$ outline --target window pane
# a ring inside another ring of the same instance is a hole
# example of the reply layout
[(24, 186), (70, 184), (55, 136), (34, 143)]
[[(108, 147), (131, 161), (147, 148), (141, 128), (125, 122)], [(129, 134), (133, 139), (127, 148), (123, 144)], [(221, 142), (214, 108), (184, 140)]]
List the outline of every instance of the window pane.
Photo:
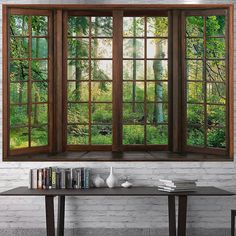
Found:
[(35, 36), (44, 36), (48, 34), (48, 17), (46, 16), (32, 16), (32, 35)]
[(112, 83), (108, 82), (92, 82), (91, 85), (91, 97), (92, 101), (103, 102), (111, 102), (112, 100)]
[(193, 58), (191, 59), (199, 58), (203, 58), (203, 51), (204, 53), (203, 46), (203, 39), (195, 38), (191, 39), (186, 39), (187, 43), (187, 48), (186, 52), (187, 54), (187, 58)]
[(148, 60), (147, 63), (147, 80), (168, 80), (168, 61), (166, 60)]
[(87, 39), (78, 39), (68, 38), (68, 58), (88, 58), (89, 54), (89, 40)]
[(206, 79), (209, 81), (223, 82), (226, 81), (226, 72), (225, 61), (215, 60), (213, 60), (209, 61), (209, 59), (206, 63)]
[(32, 126), (36, 126), (44, 124), (47, 124), (48, 122), (48, 105), (46, 104), (33, 104), (32, 107), (31, 124)]
[(186, 36), (189, 37), (203, 37), (204, 20), (202, 16), (189, 16), (187, 17), (186, 18)]
[(213, 125), (225, 126), (226, 124), (226, 110), (225, 106), (209, 105), (207, 107), (207, 119), (208, 125)]
[(226, 130), (221, 128), (214, 128), (212, 127), (208, 129), (207, 138), (207, 145), (211, 147), (220, 148), (225, 148), (226, 146)]
[(147, 58), (168, 58), (168, 40), (164, 39), (160, 39), (158, 38), (156, 39), (147, 39)]
[(68, 19), (68, 35), (71, 36), (88, 36), (89, 34), (89, 17), (77, 16), (69, 16)]
[(22, 103), (27, 103), (28, 101), (28, 83), (26, 82), (22, 82), (18, 83), (10, 83), (10, 103), (17, 103), (21, 104)]
[(82, 144), (88, 144), (89, 142), (89, 129), (88, 125), (68, 125), (67, 128), (67, 144), (71, 145)]
[(111, 124), (112, 122), (112, 104), (93, 104), (91, 108), (92, 110), (92, 123), (101, 124)]
[(40, 146), (44, 146), (48, 145), (48, 127), (46, 126), (40, 126), (42, 127), (37, 127), (36, 129), (36, 127), (31, 129), (31, 146), (33, 147)]
[(142, 82), (124, 82), (123, 85), (123, 101), (128, 102), (143, 102), (144, 100), (144, 83)]
[(46, 82), (33, 82), (32, 85), (32, 102), (47, 102), (48, 100), (48, 83)]
[(91, 62), (91, 76), (93, 80), (112, 80), (112, 61), (110, 60), (94, 60), (92, 61)]
[(29, 56), (29, 47), (28, 42), (29, 42), (28, 38), (17, 38), (11, 37), (10, 42), (10, 57), (13, 58), (28, 58)]
[(143, 37), (144, 35), (144, 17), (124, 17), (123, 20), (123, 36), (128, 37)]
[(25, 128), (11, 128), (10, 131), (10, 149), (24, 148), (28, 147), (29, 143), (29, 138), (28, 127), (23, 127)]
[(100, 37), (112, 37), (112, 17), (102, 17), (98, 16), (100, 17), (91, 17), (91, 24), (92, 30), (91, 28), (92, 34), (93, 36)]
[(94, 144), (112, 144), (112, 126), (108, 125), (92, 125), (91, 128), (91, 133), (92, 131), (91, 138), (91, 143)]
[(31, 67), (32, 73), (31, 78), (32, 76), (32, 80), (48, 80), (48, 61), (46, 60), (32, 60)]
[(89, 101), (89, 83), (87, 82), (68, 82), (68, 91), (67, 89), (68, 95), (68, 101), (78, 101), (76, 102), (85, 101)]
[(10, 125), (11, 127), (16, 126), (24, 126), (28, 125), (28, 106), (26, 105), (20, 105), (22, 106), (15, 105), (11, 105), (10, 108)]
[(206, 35), (209, 36), (221, 36), (225, 35), (225, 16), (208, 16), (206, 22)]
[(156, 81), (158, 82), (147, 82), (147, 101), (150, 102), (164, 102), (168, 101), (168, 83), (166, 82), (160, 82)]
[(91, 53), (92, 58), (112, 58), (112, 39), (98, 39), (96, 38), (91, 40), (91, 44), (92, 54)]
[(187, 104), (187, 120), (189, 125), (203, 125), (204, 123), (204, 107), (203, 105), (193, 104)]
[(147, 125), (147, 144), (152, 144), (167, 145), (168, 143), (168, 126), (164, 125), (156, 125), (158, 126)]
[(144, 61), (136, 60), (124, 60), (123, 63), (123, 80), (144, 80)]
[(144, 126), (142, 125), (123, 125), (123, 144), (144, 144)]
[(201, 127), (190, 127), (192, 126), (188, 127), (187, 134), (187, 145), (194, 146), (204, 146), (204, 133), (205, 133), (203, 128)]
[(11, 15), (10, 18), (10, 34), (13, 36), (25, 36), (29, 34), (28, 30), (28, 26), (29, 18), (28, 16), (20, 15)]
[(88, 104), (79, 104), (69, 103), (67, 109), (67, 122), (70, 123), (89, 123), (89, 109)]
[(32, 41), (32, 58), (47, 58), (48, 56), (48, 42), (46, 38), (33, 38)]
[(147, 17), (147, 36), (150, 37), (167, 37), (168, 35), (168, 18), (166, 17)]
[(126, 58), (144, 58), (144, 39), (138, 39), (132, 38), (134, 39), (124, 39), (123, 42), (123, 57)]
[(87, 60), (68, 60), (67, 69), (67, 75), (68, 75), (67, 79), (70, 80), (78, 80), (76, 81), (84, 80), (88, 80), (89, 78), (89, 61)]
[(187, 101), (190, 102), (204, 102), (204, 83), (198, 82), (188, 82), (187, 85)]
[(127, 103), (123, 104), (123, 123), (127, 124), (131, 124), (140, 123), (140, 124), (144, 123), (145, 119), (144, 112), (144, 104), (142, 103)]
[(28, 65), (28, 61), (24, 60), (14, 60), (10, 62), (10, 80), (13, 81), (24, 81), (28, 80), (28, 69), (29, 69)]
[(202, 80), (200, 81), (204, 80), (203, 75), (204, 68), (203, 67), (203, 61), (199, 60), (187, 60), (186, 63), (186, 79), (189, 80)]
[(207, 102), (209, 103), (226, 104), (226, 87), (224, 83), (207, 83)]
[(148, 103), (147, 106), (147, 123), (157, 124), (159, 123), (168, 122), (168, 104), (166, 103)]
[(221, 38), (208, 38), (206, 44), (206, 57), (209, 58), (225, 58), (225, 39)]

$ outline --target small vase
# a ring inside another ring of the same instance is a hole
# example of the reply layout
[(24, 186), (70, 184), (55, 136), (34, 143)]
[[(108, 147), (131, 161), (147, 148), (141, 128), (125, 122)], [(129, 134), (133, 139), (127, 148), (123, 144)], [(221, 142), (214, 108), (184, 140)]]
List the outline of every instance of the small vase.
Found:
[(110, 170), (110, 174), (106, 180), (106, 183), (109, 188), (114, 188), (115, 187), (117, 183), (117, 179), (115, 175), (113, 173), (113, 167), (111, 167)]
[(93, 182), (94, 186), (98, 188), (103, 187), (104, 187), (105, 183), (106, 182), (102, 179), (104, 178), (101, 178), (99, 174), (98, 175), (97, 174), (95, 178), (94, 176)]

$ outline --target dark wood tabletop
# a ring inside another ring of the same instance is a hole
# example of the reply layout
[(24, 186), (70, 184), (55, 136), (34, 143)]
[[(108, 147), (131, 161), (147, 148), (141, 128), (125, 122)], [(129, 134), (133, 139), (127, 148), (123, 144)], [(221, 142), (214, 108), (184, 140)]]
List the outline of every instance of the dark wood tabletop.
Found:
[(230, 196), (234, 195), (234, 193), (227, 191), (214, 187), (196, 187), (196, 191), (188, 192), (177, 192), (171, 193), (159, 191), (156, 187), (143, 187), (121, 188), (115, 188), (111, 189), (107, 188), (101, 188), (79, 189), (51, 189), (45, 190), (33, 189), (29, 189), (26, 187), (19, 187), (0, 193), (0, 196), (168, 196), (172, 195), (179, 196), (183, 195), (192, 196)]

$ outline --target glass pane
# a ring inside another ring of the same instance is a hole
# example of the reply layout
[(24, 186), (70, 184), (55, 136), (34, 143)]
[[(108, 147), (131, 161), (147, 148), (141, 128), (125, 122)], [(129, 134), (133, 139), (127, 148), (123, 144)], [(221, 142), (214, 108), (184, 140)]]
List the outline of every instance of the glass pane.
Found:
[(123, 17), (123, 36), (128, 37), (143, 37), (144, 35), (144, 17)]
[(92, 60), (91, 63), (91, 76), (93, 80), (112, 80), (112, 60)]
[(40, 126), (42, 127), (32, 128), (31, 131), (31, 146), (33, 147), (40, 146), (44, 146), (48, 145), (48, 127), (46, 126)]
[(168, 18), (166, 17), (147, 17), (147, 36), (150, 37), (167, 37), (168, 35)]
[(112, 126), (108, 125), (92, 125), (91, 130), (91, 144), (112, 144)]
[(142, 125), (123, 125), (123, 144), (144, 144), (144, 126)]
[(103, 102), (111, 102), (112, 100), (112, 83), (110, 82), (92, 82), (91, 85), (91, 97), (92, 101)]
[(221, 36), (225, 35), (225, 16), (208, 16), (206, 22), (206, 35), (209, 36)]
[(128, 124), (130, 124), (141, 123), (141, 124), (145, 122), (144, 104), (142, 103), (127, 103), (123, 104), (123, 123)]
[(144, 61), (138, 60), (124, 60), (123, 63), (123, 80), (144, 80)]
[(28, 109), (27, 105), (23, 105), (19, 106), (17, 105), (14, 105), (10, 106), (10, 125), (11, 127), (16, 126), (24, 126), (28, 125)]
[(33, 38), (32, 41), (32, 58), (47, 58), (48, 56), (48, 40), (45, 38)]
[(158, 126), (147, 125), (147, 144), (152, 144), (167, 145), (168, 143), (168, 126), (166, 125), (156, 125)]
[(147, 106), (147, 123), (157, 124), (159, 123), (168, 122), (168, 104), (166, 103), (148, 103)]
[(207, 121), (208, 125), (214, 125), (225, 126), (226, 124), (226, 108), (225, 106), (209, 105), (207, 107)]
[(209, 58), (225, 58), (226, 51), (225, 44), (225, 39), (223, 38), (208, 38), (206, 42), (206, 57)]
[(166, 60), (148, 60), (147, 63), (147, 80), (168, 80), (168, 61)]
[(187, 104), (187, 121), (189, 125), (203, 125), (205, 120), (204, 117), (204, 107), (203, 105)]
[(48, 34), (48, 17), (46, 16), (32, 16), (32, 35), (35, 36), (44, 36)]
[(89, 61), (87, 60), (68, 60), (67, 69), (67, 79), (70, 80), (78, 80), (76, 81), (84, 80), (88, 80), (89, 78)]
[(68, 91), (67, 89), (68, 95), (68, 101), (78, 101), (76, 102), (85, 101), (89, 101), (89, 83), (87, 82), (68, 82)]
[(70, 123), (89, 123), (89, 109), (88, 104), (81, 104), (69, 103), (67, 109), (67, 122)]
[(147, 101), (150, 102), (163, 102), (168, 101), (168, 83), (166, 82), (160, 82), (156, 81), (158, 82), (148, 82), (147, 85)]
[(209, 81), (214, 81), (218, 82), (219, 81), (223, 82), (226, 81), (226, 70), (225, 61), (214, 60), (210, 61), (208, 60), (206, 63), (206, 79)]
[(113, 30), (112, 21), (112, 17), (102, 17), (98, 16), (100, 17), (91, 17), (91, 26), (92, 36), (99, 37), (112, 37), (112, 28)]
[(198, 82), (188, 82), (187, 85), (187, 101), (190, 102), (204, 102), (204, 83)]
[(10, 61), (10, 80), (13, 81), (24, 81), (28, 80), (28, 61), (24, 60), (12, 60), (14, 61)]
[(191, 39), (186, 39), (187, 43), (186, 56), (188, 58), (203, 58), (203, 51), (204, 53), (203, 44), (203, 39), (195, 38)]
[(86, 125), (68, 125), (67, 128), (67, 144), (69, 145), (84, 144), (88, 144), (89, 142), (89, 127)]
[(29, 140), (28, 127), (23, 127), (25, 128), (11, 128), (10, 131), (10, 147), (11, 151), (13, 149), (24, 148), (28, 147), (29, 143), (28, 144)]
[(32, 80), (48, 80), (48, 61), (46, 60), (32, 60), (31, 68), (32, 72)]
[(10, 57), (13, 58), (28, 58), (29, 56), (29, 47), (28, 42), (29, 42), (28, 38), (17, 38), (11, 37), (10, 42)]
[(33, 82), (32, 85), (32, 102), (47, 102), (48, 100), (48, 83), (46, 82)]
[(124, 39), (123, 42), (123, 57), (126, 58), (144, 58), (144, 39)]
[(48, 105), (46, 104), (33, 104), (32, 107), (31, 124), (32, 126), (36, 126), (44, 124), (47, 124), (48, 122)]
[(10, 83), (10, 103), (19, 103), (19, 104), (23, 103), (27, 103), (28, 101), (28, 83), (26, 82), (23, 82), (19, 83)]
[(11, 15), (10, 18), (10, 34), (13, 36), (24, 36), (29, 35), (28, 28), (29, 17), (28, 16), (20, 15)]
[(89, 54), (89, 40), (87, 39), (77, 39), (69, 38), (68, 41), (68, 58), (88, 58)]
[(226, 87), (224, 83), (207, 83), (207, 102), (209, 103), (226, 104)]
[(207, 138), (207, 145), (211, 147), (221, 148), (225, 148), (226, 146), (226, 130), (222, 128), (214, 128), (212, 127), (208, 129)]
[(203, 37), (204, 24), (204, 20), (202, 16), (190, 16), (186, 17), (186, 36), (189, 37)]
[(142, 82), (124, 82), (123, 85), (123, 101), (128, 102), (143, 102), (144, 100), (144, 83)]
[(92, 112), (92, 123), (101, 124), (111, 124), (112, 122), (112, 104), (93, 104), (91, 108)]
[(147, 58), (168, 58), (168, 40), (164, 39), (160, 39), (158, 38), (156, 39), (147, 39)]
[(84, 36), (89, 36), (89, 17), (79, 16), (69, 16), (68, 19), (68, 35), (71, 36), (81, 36), (86, 37)]
[(203, 75), (203, 61), (199, 60), (187, 60), (186, 63), (186, 76), (187, 80), (202, 80), (200, 81), (204, 80)]
[(96, 38), (91, 40), (91, 44), (92, 54), (91, 53), (92, 58), (112, 58), (112, 39), (98, 39)]
[(187, 132), (187, 145), (194, 146), (204, 146), (204, 132), (205, 134), (203, 127), (188, 127)]

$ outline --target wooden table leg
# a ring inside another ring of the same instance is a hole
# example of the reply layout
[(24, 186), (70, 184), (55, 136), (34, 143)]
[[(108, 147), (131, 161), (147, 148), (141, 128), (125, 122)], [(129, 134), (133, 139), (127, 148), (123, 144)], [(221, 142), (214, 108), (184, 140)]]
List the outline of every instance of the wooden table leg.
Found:
[(54, 213), (54, 196), (45, 196), (45, 200), (46, 214), (46, 222), (47, 236), (55, 236), (55, 230)]
[(186, 225), (187, 209), (187, 196), (185, 195), (181, 195), (183, 196), (179, 196), (179, 200), (178, 217), (178, 236), (186, 236)]
[(65, 196), (58, 196), (58, 213), (57, 230), (57, 236), (64, 236), (64, 226), (65, 210)]
[(168, 196), (168, 204), (169, 220), (169, 236), (176, 236), (176, 217), (175, 200), (175, 196)]

